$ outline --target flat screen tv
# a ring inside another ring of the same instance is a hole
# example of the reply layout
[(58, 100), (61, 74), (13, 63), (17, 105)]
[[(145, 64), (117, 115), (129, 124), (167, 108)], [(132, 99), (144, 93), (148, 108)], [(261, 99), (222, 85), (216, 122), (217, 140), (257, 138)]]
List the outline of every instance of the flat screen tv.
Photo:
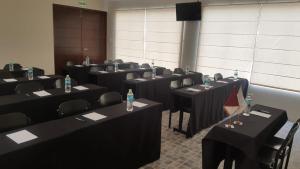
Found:
[(201, 2), (194, 2), (190, 3), (177, 3), (176, 6), (176, 15), (177, 21), (194, 21), (201, 20)]

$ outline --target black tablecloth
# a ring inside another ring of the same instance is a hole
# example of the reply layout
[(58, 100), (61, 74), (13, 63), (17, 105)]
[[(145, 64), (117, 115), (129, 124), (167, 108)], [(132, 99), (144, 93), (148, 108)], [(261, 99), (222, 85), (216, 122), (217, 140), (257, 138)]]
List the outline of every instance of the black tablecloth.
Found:
[[(6, 74), (6, 72), (9, 72), (11, 76), (11, 78), (14, 78), (25, 77), (25, 75), (27, 71), (27, 70), (20, 69), (20, 70), (9, 71), (1, 69), (0, 71), (0, 78), (4, 78), (1, 76), (1, 74)], [(42, 71), (42, 75), (44, 75), (44, 70), (43, 70), (39, 68), (33, 67), (33, 71), (38, 70)]]
[[(236, 168), (241, 169), (259, 169), (258, 154), (260, 149), (266, 141), (270, 138), (284, 125), (287, 120), (287, 114), (285, 110), (277, 109), (260, 105), (255, 105), (251, 110), (264, 110), (270, 112), (271, 116), (270, 118), (266, 118), (254, 115), (250, 115), (249, 117), (241, 116), (240, 119), (244, 124), (243, 126), (237, 126), (233, 129), (226, 128), (225, 125), (229, 119), (224, 120), (214, 127), (213, 127), (202, 141), (203, 157), (203, 169), (217, 169), (220, 162), (222, 160), (225, 158), (228, 147), (236, 150), (234, 154), (231, 154), (236, 161)], [(231, 119), (235, 120), (237, 118), (236, 116)]]
[[(19, 169), (23, 168), (40, 169), (92, 169), (96, 168), (109, 169), (134, 169), (156, 160), (160, 158), (161, 136), (161, 119), (162, 105), (145, 99), (141, 99), (137, 101), (149, 104), (145, 107), (141, 108), (134, 107), (134, 112), (127, 112), (125, 103), (99, 109), (92, 111), (107, 116), (107, 118), (95, 122), (78, 115), (43, 123), (23, 128), (39, 137), (36, 139), (19, 145), (5, 136), (12, 132), (0, 134), (0, 166), (4, 169)], [(86, 120), (80, 122), (76, 117)]]
[(3, 114), (13, 112), (23, 112), (32, 119), (33, 123), (35, 123), (52, 120), (58, 118), (57, 111), (56, 111), (60, 103), (72, 99), (84, 99), (89, 101), (92, 105), (96, 105), (97, 100), (100, 96), (102, 94), (106, 92), (108, 88), (98, 86), (91, 84), (86, 84), (85, 87), (90, 88), (87, 90), (81, 91), (72, 88), (72, 93), (65, 93), (63, 89), (51, 89), (46, 91), (53, 95), (42, 97), (33, 94), (29, 95), (22, 94), (10, 95), (0, 96), (0, 114)]
[(127, 80), (124, 82), (124, 86), (123, 97), (126, 98), (126, 95), (128, 91), (128, 89), (133, 89), (134, 94), (135, 98), (145, 98), (162, 103), (163, 103), (164, 108), (165, 110), (170, 108), (170, 104), (171, 94), (170, 84), (172, 80), (181, 80), (185, 78), (191, 78), (194, 82), (196, 84), (202, 84), (202, 75), (203, 74), (194, 72), (188, 74), (179, 76), (173, 75), (161, 75), (154, 79), (144, 79), (147, 81), (131, 80)]
[(0, 79), (0, 95), (8, 95), (13, 94), (15, 93), (15, 89), (18, 84), (26, 83), (31, 82), (37, 82), (41, 83), (44, 87), (46, 89), (50, 89), (54, 88), (54, 82), (58, 79), (64, 78), (62, 76), (58, 75), (46, 75), (50, 78), (46, 79), (41, 79), (35, 76), (33, 80), (28, 80), (28, 78), (23, 78), (25, 77), (19, 78), (15, 78), (19, 81), (13, 82), (6, 82), (2, 79)]
[(189, 121), (187, 131), (187, 137), (190, 137), (202, 129), (206, 128), (222, 120), (225, 116), (223, 108), (224, 104), (226, 100), (230, 94), (233, 87), (235, 85), (238, 89), (241, 85), (245, 97), (248, 89), (248, 79), (240, 79), (237, 81), (227, 78), (221, 80), (228, 82), (228, 83), (215, 82), (215, 81), (210, 84), (213, 87), (206, 91), (202, 85), (195, 85), (190, 88), (200, 89), (200, 92), (195, 92), (187, 91), (186, 88), (179, 89), (172, 91), (172, 95), (173, 95), (171, 103), (172, 104), (171, 109), (172, 112), (175, 112), (179, 110), (183, 104), (180, 102), (183, 100), (191, 103), (191, 109)]
[(90, 77), (90, 82), (98, 85), (107, 87), (110, 91), (116, 91), (120, 93), (124, 92), (123, 91), (124, 82), (126, 79), (127, 72), (128, 73), (136, 73), (142, 76), (144, 72), (148, 72), (153, 70), (150, 69), (128, 69), (124, 70), (121, 70), (117, 72), (99, 73), (101, 72), (91, 72), (89, 73)]

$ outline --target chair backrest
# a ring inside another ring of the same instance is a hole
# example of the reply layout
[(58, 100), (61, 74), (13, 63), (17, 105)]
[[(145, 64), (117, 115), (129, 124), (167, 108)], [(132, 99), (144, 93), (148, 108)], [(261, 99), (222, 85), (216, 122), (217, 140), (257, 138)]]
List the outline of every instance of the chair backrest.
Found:
[(139, 68), (139, 64), (137, 63), (131, 63), (129, 67), (131, 69), (138, 69)]
[(165, 75), (172, 75), (172, 71), (169, 69), (164, 69), (162, 74)]
[(184, 78), (182, 83), (183, 87), (192, 86), (193, 84), (193, 80), (190, 78)]
[(38, 82), (30, 82), (26, 83), (18, 84), (15, 89), (15, 92), (18, 94), (24, 94), (31, 93), (37, 91), (43, 90), (44, 89), (43, 85), (42, 85)]
[(184, 70), (181, 68), (175, 68), (174, 71), (175, 74), (185, 74)]
[(91, 105), (88, 101), (81, 99), (74, 99), (76, 100), (71, 100), (64, 102), (59, 105), (58, 112), (59, 117), (64, 117), (76, 114), (82, 113), (89, 110), (91, 106)]
[[(33, 77), (42, 76), (44, 75), (44, 70), (39, 68), (33, 68)], [(28, 77), (28, 72), (26, 71), (23, 76), (26, 77)]]
[(215, 74), (214, 75), (214, 79), (215, 81), (223, 79), (223, 77), (221, 73), (217, 73)]
[(151, 78), (152, 76), (152, 72), (144, 72), (143, 74), (143, 78)]
[(74, 63), (71, 61), (67, 61), (66, 64), (67, 67), (72, 66), (74, 66)]
[(0, 74), (0, 78), (13, 78), (13, 75), (8, 71), (1, 71)]
[(94, 72), (103, 71), (103, 68), (98, 66), (93, 66), (90, 68), (90, 72)]
[(143, 63), (141, 66), (141, 68), (150, 69), (152, 67), (147, 63)]
[(120, 64), (124, 63), (122, 59), (116, 59), (112, 62), (115, 63)]
[(112, 65), (108, 65), (106, 68), (107, 71), (114, 71), (114, 66)]
[(113, 61), (109, 59), (108, 59), (104, 61), (105, 64), (109, 64), (113, 63)]
[[(54, 88), (64, 88), (65, 86), (65, 80), (63, 79), (59, 79), (55, 80), (54, 84)], [(71, 86), (76, 86), (78, 84), (77, 81), (71, 78)]]
[[(21, 70), (22, 66), (20, 64), (16, 63), (14, 63), (13, 66), (14, 70)], [(9, 64), (6, 64), (3, 69), (9, 71)]]
[(182, 87), (181, 81), (179, 80), (174, 80), (170, 82), (170, 88), (173, 89), (177, 89)]
[(126, 80), (130, 80), (134, 79), (139, 78), (139, 75), (136, 73), (127, 73), (126, 76)]
[(30, 118), (29, 118), (24, 114), (19, 112), (16, 112), (12, 113), (4, 114), (0, 115), (0, 132), (3, 132), (16, 129), (22, 127), (24, 127), (30, 124), (31, 122)]
[(103, 94), (102, 94), (99, 99), (100, 106), (108, 106), (116, 104), (122, 103), (122, 96), (117, 92), (108, 92)]

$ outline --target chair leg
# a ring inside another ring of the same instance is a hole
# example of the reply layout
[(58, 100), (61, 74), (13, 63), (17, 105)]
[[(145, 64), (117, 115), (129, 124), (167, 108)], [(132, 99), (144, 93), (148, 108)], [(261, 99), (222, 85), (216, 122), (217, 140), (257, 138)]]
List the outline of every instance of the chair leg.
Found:
[(183, 117), (183, 113), (184, 113), (181, 109), (180, 111), (179, 124), (179, 130), (182, 130)]
[(171, 128), (171, 124), (172, 116), (172, 112), (170, 110), (169, 115), (169, 128)]
[(286, 159), (285, 166), (285, 167), (283, 168), (288, 169), (289, 160), (292, 149), (293, 141), (293, 139), (290, 144), (289, 151)]

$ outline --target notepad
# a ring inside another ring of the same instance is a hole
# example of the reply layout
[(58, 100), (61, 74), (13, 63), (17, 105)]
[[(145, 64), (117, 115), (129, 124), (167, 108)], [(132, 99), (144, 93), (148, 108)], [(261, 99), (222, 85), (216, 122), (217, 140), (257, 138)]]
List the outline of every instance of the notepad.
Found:
[(126, 70), (118, 69), (118, 72), (124, 72)]
[(42, 97), (51, 95), (51, 94), (43, 90), (42, 91), (32, 92), (36, 95)]
[(29, 70), (29, 68), (25, 67), (20, 68), (23, 70)]
[(200, 89), (190, 88), (186, 88), (187, 91), (196, 92), (200, 92), (201, 90)]
[(178, 74), (174, 73), (172, 75), (178, 76), (182, 76), (182, 74)]
[(106, 71), (97, 71), (100, 73), (109, 73)]
[(270, 118), (272, 116), (270, 114), (264, 113), (257, 111), (252, 111), (249, 113), (255, 115), (266, 118)]
[(3, 79), (3, 81), (8, 82), (16, 82), (18, 80), (13, 78), (12, 78), (10, 79)]
[(146, 81), (147, 79), (142, 78), (138, 78), (133, 80), (142, 81)]
[(39, 138), (37, 136), (33, 134), (26, 130), (22, 130), (14, 133), (8, 134), (6, 136), (18, 144), (19, 144), (30, 141), (34, 139)]
[(76, 67), (83, 67), (83, 65), (73, 65)]
[(92, 66), (97, 66), (99, 64), (89, 64)]
[(238, 81), (240, 79), (238, 78), (236, 79), (232, 77), (231, 78), (227, 78), (234, 81)]
[(72, 88), (82, 91), (83, 90), (88, 90), (88, 88), (83, 86), (77, 86), (75, 87)]
[(106, 118), (108, 116), (105, 116), (95, 112), (91, 112), (93, 113), (90, 113), (83, 115), (82, 116), (91, 120), (96, 121)]
[(155, 78), (165, 78), (162, 76), (155, 76)]
[(49, 79), (51, 77), (45, 76), (38, 76), (39, 79)]
[(211, 86), (199, 85), (201, 86), (208, 89), (213, 88), (213, 86)]
[(140, 108), (148, 105), (148, 104), (143, 103), (135, 101), (133, 102), (133, 106), (138, 107)]
[(223, 83), (227, 84), (229, 82), (225, 81), (220, 80), (216, 81), (219, 83)]

